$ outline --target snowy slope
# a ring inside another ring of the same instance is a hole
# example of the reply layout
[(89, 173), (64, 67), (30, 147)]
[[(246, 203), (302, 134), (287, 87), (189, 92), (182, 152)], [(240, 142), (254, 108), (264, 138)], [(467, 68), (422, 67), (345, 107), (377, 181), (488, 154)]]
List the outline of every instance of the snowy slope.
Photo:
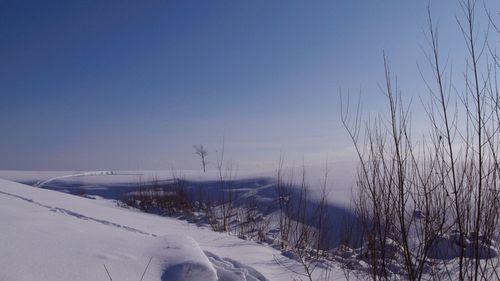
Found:
[[(290, 280), (298, 276), (283, 265), (301, 273), (301, 268), (299, 264), (281, 255), (279, 251), (251, 241), (245, 241), (226, 234), (217, 233), (178, 220), (142, 213), (135, 210), (118, 207), (112, 202), (107, 200), (94, 200), (48, 190), (36, 188), (0, 179), (0, 280), (108, 280), (104, 265), (109, 271), (114, 280), (139, 280), (151, 258), (151, 261), (143, 280), (221, 280)], [(334, 269), (332, 280), (344, 280), (342, 271)]]
[[(131, 193), (137, 192), (139, 184), (152, 184), (156, 181), (166, 184), (171, 183), (174, 178), (180, 178), (184, 180), (184, 186), (193, 191), (193, 199), (206, 203), (220, 200), (220, 185), (216, 171), (208, 171), (204, 173), (200, 171), (184, 170), (177, 171), (87, 171), (69, 172), (11, 171), (0, 171), (0, 178), (7, 179), (26, 184), (78, 195), (87, 195), (98, 196), (106, 199), (123, 200)], [(231, 183), (225, 187), (229, 191), (236, 207), (243, 206), (248, 202), (248, 197), (253, 199), (259, 204), (259, 211), (266, 215), (271, 215), (278, 208), (275, 203), (278, 196), (273, 173), (260, 173), (249, 171), (241, 171), (231, 177)], [(338, 180), (329, 176), (327, 195), (328, 199), (326, 210), (329, 216), (329, 247), (336, 247), (340, 241), (343, 222), (355, 220), (355, 215), (350, 207), (352, 191), (349, 184), (339, 184)], [(310, 185), (310, 190), (307, 194), (310, 206), (309, 210), (316, 210), (318, 202), (318, 197), (321, 193), (322, 180), (324, 172), (324, 167), (311, 167), (305, 174)], [(285, 174), (293, 172), (296, 177), (301, 174), (300, 168), (286, 168)], [(295, 185), (294, 195), (297, 199), (300, 194), (299, 186)], [(275, 215), (273, 219), (277, 223)]]

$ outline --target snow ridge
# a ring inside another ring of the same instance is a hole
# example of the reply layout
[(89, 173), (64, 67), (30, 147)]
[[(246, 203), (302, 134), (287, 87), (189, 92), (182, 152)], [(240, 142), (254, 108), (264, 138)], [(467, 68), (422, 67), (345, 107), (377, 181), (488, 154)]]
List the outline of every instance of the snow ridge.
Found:
[(58, 207), (54, 207), (37, 202), (32, 199), (2, 191), (0, 191), (0, 194), (2, 194), (22, 200), (36, 205), (47, 209), (53, 212), (62, 214), (74, 217), (80, 219), (92, 221), (109, 226), (119, 228), (125, 230), (142, 234), (154, 237), (157, 237), (157, 235), (140, 230), (139, 229), (116, 223), (105, 220), (98, 219), (81, 214), (73, 211)]
[(242, 264), (232, 259), (228, 258), (221, 258), (211, 252), (205, 251), (205, 254), (213, 265), (217, 271), (218, 279), (220, 281), (258, 281), (268, 281), (264, 276), (254, 269), (250, 267), (242, 265)]

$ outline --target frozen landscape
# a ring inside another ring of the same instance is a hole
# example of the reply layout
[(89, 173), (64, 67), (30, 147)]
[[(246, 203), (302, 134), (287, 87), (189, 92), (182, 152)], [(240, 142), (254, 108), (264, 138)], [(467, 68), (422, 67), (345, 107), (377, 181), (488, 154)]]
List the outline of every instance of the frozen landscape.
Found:
[[(0, 232), (1, 264), (0, 280), (104, 280), (108, 278), (104, 264), (114, 280), (140, 280), (144, 272), (143, 280), (292, 280), (300, 277), (292, 271), (302, 272), (301, 264), (269, 246), (250, 241), (246, 241), (225, 233), (215, 233), (207, 227), (200, 227), (181, 220), (143, 213), (137, 210), (117, 205), (115, 201), (98, 198), (86, 198), (25, 185), (5, 180), (0, 180), (0, 219), (4, 224)], [(331, 271), (331, 277), (338, 281), (345, 277), (340, 269), (333, 267)], [(34, 177), (26, 174), (23, 179)]]
[(0, 0), (0, 281), (330, 281), (337, 280), (406, 281), (500, 281), (500, 0), (381, 1), (277, 0), (256, 1), (22, 0)]
[[(325, 246), (329, 254), (318, 259), (291, 248), (286, 251), (281, 243), (279, 209), (276, 202), (278, 183), (271, 173), (247, 172), (238, 177), (233, 177), (227, 187), (233, 197), (227, 230), (222, 230), (212, 225), (206, 208), (172, 210), (161, 206), (144, 208), (142, 204), (128, 203), (130, 196), (136, 200), (146, 200), (136, 195), (142, 189), (170, 192), (172, 184), (181, 177), (184, 187), (196, 195), (202, 187), (210, 194), (218, 194), (220, 186), (216, 171), (178, 171), (174, 172), (145, 171), (41, 172), (13, 171), (0, 171), (0, 220), (6, 224), (0, 233), (2, 253), (0, 264), (10, 265), (0, 273), (1, 280), (136, 280), (330, 280), (369, 279), (370, 264), (364, 257), (367, 253), (366, 245), (354, 243), (355, 239), (339, 240), (348, 221), (355, 220), (356, 214), (352, 206), (339, 202), (349, 202), (353, 189), (341, 189), (329, 196), (326, 207), (330, 224), (326, 232), (328, 236)], [(428, 255), (438, 263), (423, 272), (431, 280), (433, 270), (441, 270), (455, 279), (458, 269), (459, 243), (456, 237), (442, 236), (429, 250)], [(252, 216), (256, 218), (267, 218), (264, 233), (260, 237), (252, 231), (243, 232), (244, 218), (238, 214), (246, 209), (251, 197), (260, 203)], [(403, 249), (395, 242), (387, 242), (387, 255), (395, 255), (389, 270), (393, 280), (399, 278), (404, 266)], [(497, 263), (499, 251), (495, 242), (484, 244), (482, 264)], [(313, 185), (309, 193), (314, 195), (308, 208), (316, 209), (321, 185)], [(207, 199), (190, 197), (199, 204), (206, 204)], [(351, 238), (362, 234), (350, 231)], [(314, 226), (315, 221), (312, 217), (309, 223)], [(295, 237), (291, 236), (286, 238), (291, 242)], [(472, 258), (473, 247), (468, 250)], [(494, 271), (488, 275), (495, 279)], [(310, 176), (319, 176), (318, 171)]]

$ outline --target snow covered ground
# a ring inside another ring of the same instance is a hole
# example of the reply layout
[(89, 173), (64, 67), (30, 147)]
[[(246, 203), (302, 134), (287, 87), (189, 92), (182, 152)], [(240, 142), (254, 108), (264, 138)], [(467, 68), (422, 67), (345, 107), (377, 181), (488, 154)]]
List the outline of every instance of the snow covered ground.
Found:
[[(197, 197), (202, 191), (205, 203), (218, 200), (220, 185), (218, 181), (218, 172), (213, 170), (205, 173), (199, 171), (183, 170), (181, 171), (95, 171), (91, 172), (71, 171), (51, 172), (29, 171), (0, 171), (0, 178), (8, 179), (13, 181), (78, 195), (94, 195), (107, 199), (124, 200), (127, 195), (138, 190), (138, 186), (152, 184), (155, 180), (167, 185), (174, 178), (184, 179), (186, 187), (192, 190)], [(276, 201), (278, 197), (275, 182), (275, 172), (238, 171), (227, 180), (232, 182), (225, 187), (230, 191), (236, 207), (244, 205), (250, 197), (259, 203), (261, 213), (268, 215), (275, 211), (277, 207)], [(338, 171), (329, 174), (329, 179), (327, 184), (328, 192), (328, 203), (326, 208), (329, 218), (329, 227), (330, 247), (338, 246), (341, 229), (344, 223), (349, 220), (354, 222), (354, 215), (349, 205), (352, 193), (351, 184), (344, 179), (353, 170), (343, 171), (344, 176), (340, 175)], [(309, 208), (311, 212), (318, 203), (318, 197), (321, 192), (322, 180), (324, 176), (324, 167), (307, 167), (306, 174), (310, 190), (308, 194), (308, 199), (311, 203)], [(286, 168), (287, 177), (293, 173), (297, 182), (301, 175), (301, 168), (296, 168), (290, 172), (291, 168)], [(297, 185), (295, 192), (297, 197), (300, 191)]]
[[(33, 187), (0, 179), (0, 280), (18, 281), (25, 280), (108, 280), (106, 268), (114, 280), (139, 280), (147, 267), (143, 280), (291, 280), (304, 277), (291, 271), (303, 272), (300, 264), (284, 256), (278, 251), (266, 245), (262, 245), (255, 242), (242, 240), (224, 233), (219, 233), (178, 220), (144, 213), (131, 209), (120, 207), (112, 200), (84, 198), (50, 190)], [(331, 280), (340, 280), (345, 279), (341, 269), (334, 267), (331, 272)], [(38, 174), (38, 181), (68, 174), (55, 172), (42, 178)], [(17, 175), (11, 173), (8, 178), (13, 179)], [(314, 272), (319, 275), (322, 269)]]
[[(142, 280), (160, 280), (306, 280), (303, 266), (292, 258), (291, 252), (282, 253), (268, 244), (239, 239), (233, 234), (215, 232), (208, 226), (202, 226), (182, 220), (145, 213), (117, 202), (126, 194), (137, 190), (138, 184), (156, 180), (167, 183), (174, 177), (182, 177), (189, 188), (203, 187), (208, 193), (218, 193), (217, 172), (184, 171), (180, 172), (136, 171), (48, 172), (0, 171), (0, 183), (0, 280), (109, 280), (107, 270), (114, 280)], [(242, 172), (232, 179), (230, 187), (237, 200), (243, 201), (252, 196), (263, 202), (272, 202), (276, 197), (273, 174)], [(335, 249), (332, 264), (317, 267), (314, 273), (316, 280), (326, 272), (330, 275), (328, 280), (346, 280), (344, 273), (364, 277), (368, 269), (361, 248), (344, 252)], [(339, 222), (346, 216), (352, 215), (347, 206), (351, 195), (351, 188), (330, 183), (329, 203), (328, 207), (333, 230), (340, 231)], [(319, 181), (322, 175), (318, 168), (307, 176), (313, 192), (317, 192), (320, 186)], [(453, 243), (445, 235), (435, 250), (448, 253)], [(457, 261), (450, 257), (443, 260), (453, 276), (457, 271)], [(488, 253), (498, 254), (496, 246), (492, 244)], [(330, 232), (331, 238), (339, 237), (337, 232)], [(341, 266), (352, 270), (344, 272)]]
[[(47, 188), (52, 189), (61, 188), (59, 189), (81, 188), (98, 190), (108, 189), (100, 196), (105, 197), (113, 196), (113, 191), (108, 188), (110, 187), (116, 190), (116, 186), (123, 189), (132, 186), (135, 188), (139, 182), (145, 182), (155, 180), (166, 180), (170, 179), (174, 176), (182, 178), (192, 182), (210, 182), (218, 179), (218, 171), (214, 170), (209, 170), (205, 173), (198, 170), (163, 170), (157, 171), (153, 170), (139, 171), (29, 171), (16, 171), (0, 170), (0, 178), (32, 185), (42, 185)], [(352, 162), (330, 162), (328, 170), (328, 189), (329, 201), (340, 207), (348, 207), (352, 193), (352, 189), (356, 172), (356, 164)], [(320, 165), (318, 166), (305, 166), (307, 180), (312, 190), (319, 190), (324, 179), (325, 167)], [(236, 180), (251, 179), (266, 179), (275, 178), (277, 171), (252, 171), (238, 170), (232, 172), (232, 179)], [(295, 173), (295, 180), (298, 180), (301, 175), (301, 166), (293, 166), (291, 167), (285, 167), (285, 176), (288, 177), (291, 173)]]

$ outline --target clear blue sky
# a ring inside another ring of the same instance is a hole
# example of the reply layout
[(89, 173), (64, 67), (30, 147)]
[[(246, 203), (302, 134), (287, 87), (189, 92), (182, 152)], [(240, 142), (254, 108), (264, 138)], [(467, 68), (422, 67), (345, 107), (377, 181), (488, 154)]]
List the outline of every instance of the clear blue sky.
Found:
[[(416, 66), (417, 61), (424, 63), (421, 48), (426, 46), (422, 30), (426, 25), (426, 1), (395, 0), (381, 1), (111, 1), (0, 1), (0, 169), (71, 170), (100, 169), (142, 169), (199, 168), (199, 161), (193, 153), (192, 144), (206, 144), (212, 164), (223, 135), (226, 141), (226, 156), (232, 159), (240, 169), (273, 168), (281, 150), (297, 160), (303, 156), (306, 162), (323, 162), (327, 151), (330, 159), (348, 159), (350, 145), (340, 123), (338, 91), (340, 87), (357, 92), (361, 85), (366, 110), (377, 112), (383, 109), (383, 98), (376, 84), (383, 81), (382, 50), (386, 50), (406, 96), (413, 97), (425, 94)], [(462, 41), (454, 17), (459, 12), (456, 0), (441, 0), (432, 2), (433, 13), (439, 21), (445, 53), (460, 52), (453, 47)]]

